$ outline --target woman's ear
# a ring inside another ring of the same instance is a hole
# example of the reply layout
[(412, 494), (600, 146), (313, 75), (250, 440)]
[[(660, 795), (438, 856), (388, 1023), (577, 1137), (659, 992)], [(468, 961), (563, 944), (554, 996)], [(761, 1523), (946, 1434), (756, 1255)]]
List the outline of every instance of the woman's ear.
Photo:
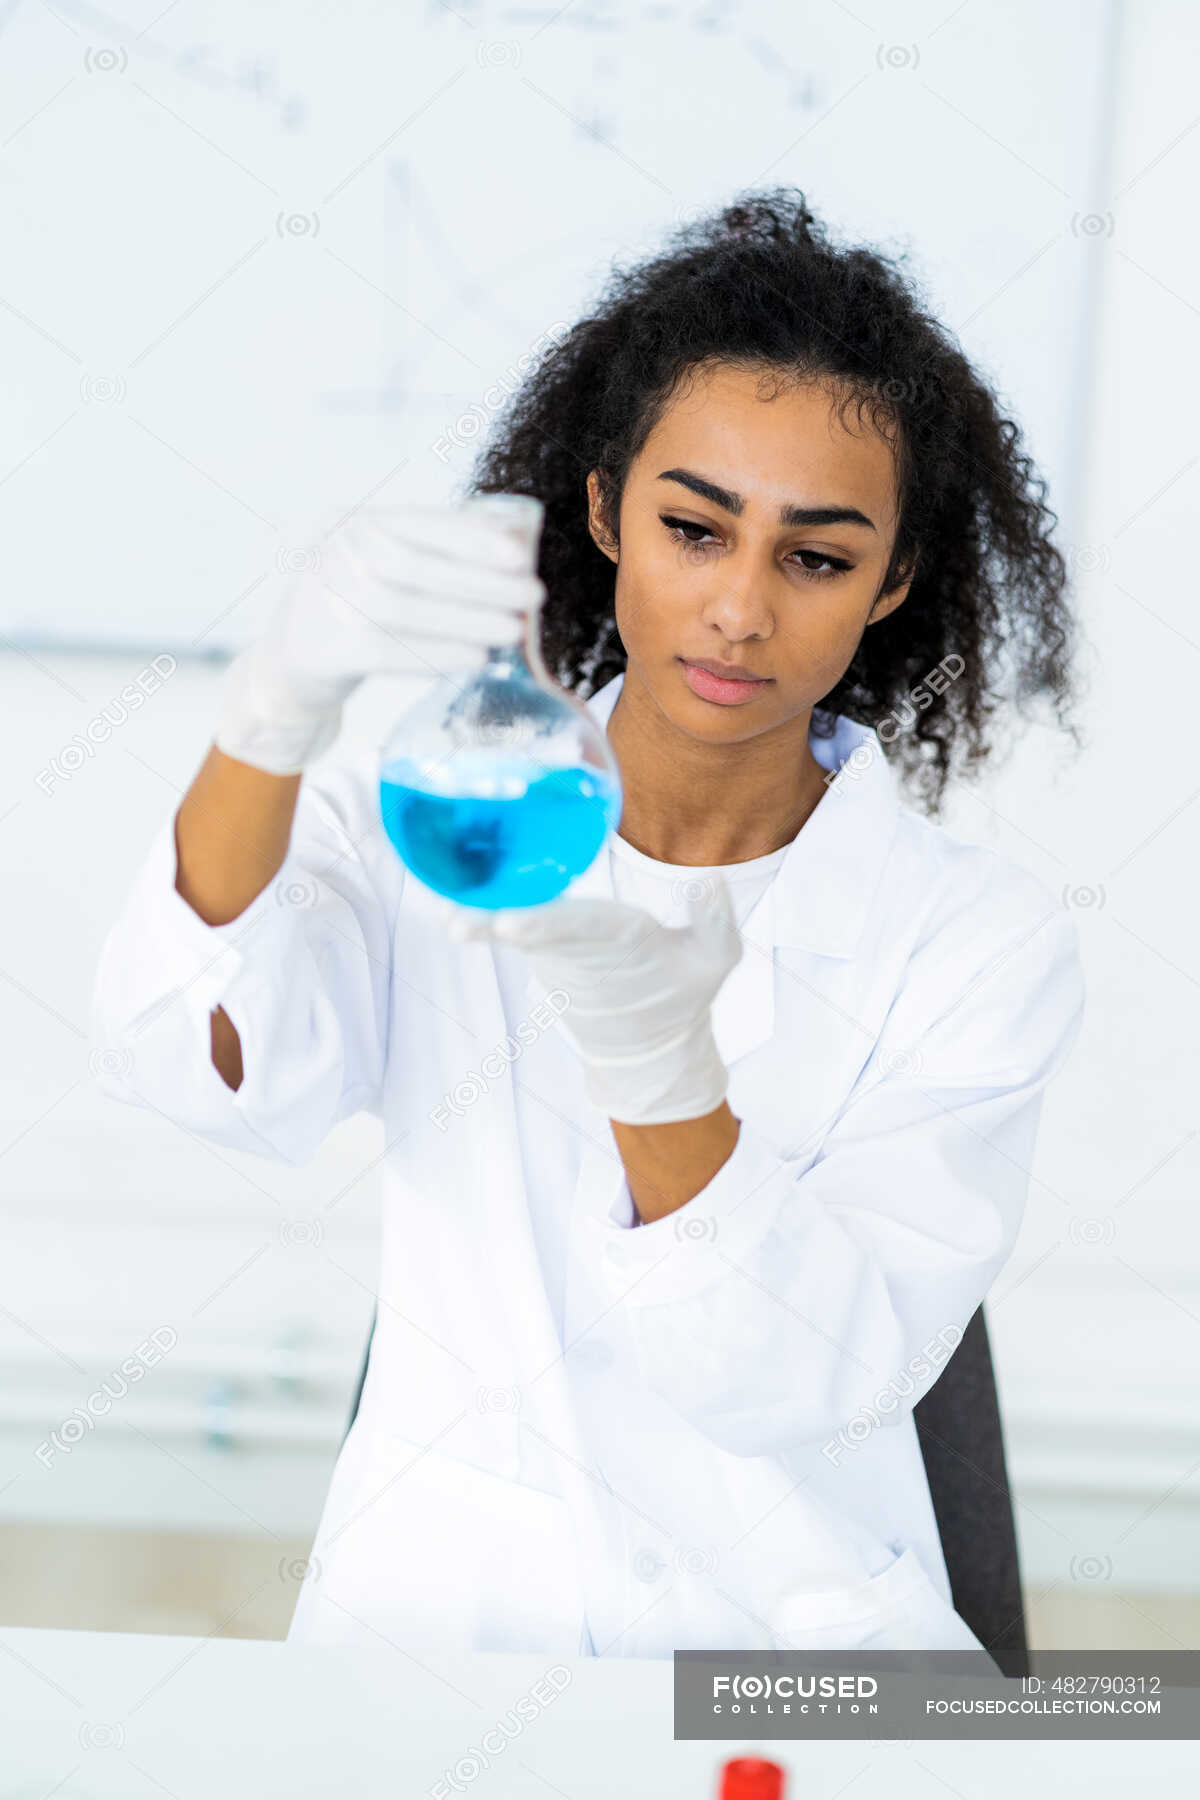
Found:
[(911, 578), (900, 586), (893, 589), (890, 593), (880, 596), (874, 604), (866, 622), (868, 625), (878, 622), (898, 608), (907, 596), (911, 583)]
[(594, 469), (587, 476), (587, 486), (589, 509), (589, 531), (594, 541), (604, 554), (614, 562), (618, 561), (618, 546), (604, 520), (601, 482), (599, 472)]
[(915, 553), (909, 562), (907, 574), (888, 592), (877, 597), (866, 622), (869, 625), (877, 622), (896, 610), (907, 597), (917, 570), (918, 557)]

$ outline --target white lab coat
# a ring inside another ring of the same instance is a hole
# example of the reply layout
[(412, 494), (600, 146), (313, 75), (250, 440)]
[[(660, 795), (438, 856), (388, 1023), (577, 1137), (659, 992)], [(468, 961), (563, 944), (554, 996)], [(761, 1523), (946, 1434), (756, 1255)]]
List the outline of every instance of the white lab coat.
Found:
[[(374, 769), (328, 758), (304, 780), (289, 855), (277, 879), (229, 926), (207, 927), (176, 892), (173, 826), (164, 825), (105, 944), (96, 987), (94, 1032), (108, 1091), (226, 1145), (300, 1165), (337, 1121), (367, 1108), (386, 1132), (378, 1319), (361, 1408), (335, 1470), (291, 1636), (330, 1643), (664, 1657), (677, 1648), (978, 1648), (953, 1608), (912, 1412), (1013, 1249), (1025, 1199), (1044, 1089), (1075, 1041), (1084, 1001), (1076, 928), (1045, 885), (995, 852), (962, 843), (905, 806), (874, 731), (840, 717), (835, 738), (811, 740), (832, 781), (743, 927), (745, 953), (718, 995), (713, 1018), (741, 1136), (712, 1182), (672, 1215), (638, 1227), (609, 1123), (585, 1098), (578, 1060), (521, 952), (446, 937), (447, 905), (405, 872), (379, 826)], [(525, 1189), (551, 1141), (561, 1182), (563, 1267), (541, 1266)], [(221, 1002), (239, 1030), (247, 1073), (235, 1095), (210, 1065), (208, 1012)], [(571, 891), (611, 892), (606, 854)], [(509, 958), (504, 992), (524, 999), (524, 1017), (504, 1016), (496, 958)], [(621, 688), (620, 675), (587, 703), (603, 725)], [(546, 1298), (549, 1280), (561, 1281), (562, 1338)]]

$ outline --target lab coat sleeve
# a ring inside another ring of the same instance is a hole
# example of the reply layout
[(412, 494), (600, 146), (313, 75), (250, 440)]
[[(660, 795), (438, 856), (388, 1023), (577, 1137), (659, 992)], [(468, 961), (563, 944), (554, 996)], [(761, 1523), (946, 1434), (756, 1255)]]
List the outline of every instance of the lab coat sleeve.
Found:
[[(816, 1149), (785, 1157), (744, 1117), (734, 1150), (706, 1187), (675, 1212), (636, 1229), (627, 1182), (601, 1227), (600, 1263), (614, 1299), (624, 1305), (644, 1378), (701, 1432), (735, 1455), (771, 1455), (805, 1443), (826, 1446), (831, 1457), (877, 1423), (903, 1417), (931, 1386), (1014, 1245), (1024, 1207), (1045, 1085), (1066, 1058), (1081, 1027), (1084, 987), (1075, 925), (1040, 887), (1050, 906), (1015, 920), (983, 956), (971, 940), (969, 917), (958, 925), (956, 943), (933, 941), (913, 960), (867, 1064)], [(954, 970), (955, 990), (947, 994), (946, 966)]]
[[(336, 772), (302, 780), (287, 857), (274, 878), (235, 920), (220, 926), (207, 925), (178, 892), (174, 814), (160, 828), (102, 947), (92, 999), (92, 1067), (104, 1093), (147, 1109), (215, 1143), (295, 1166), (307, 1162), (335, 1123), (378, 1102), (386, 1057), (393, 904), (371, 876), (354, 782)], [(236, 1092), (228, 1087), (211, 1061), (210, 1014), (223, 1006), (241, 1040), (245, 1077)]]

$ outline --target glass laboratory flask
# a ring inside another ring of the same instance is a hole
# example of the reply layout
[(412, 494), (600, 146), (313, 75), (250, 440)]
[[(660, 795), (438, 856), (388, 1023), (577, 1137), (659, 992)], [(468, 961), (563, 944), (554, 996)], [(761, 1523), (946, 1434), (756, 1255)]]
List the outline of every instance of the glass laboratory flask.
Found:
[[(579, 699), (556, 684), (541, 659), (536, 615), (528, 623), (524, 641), (493, 646), (479, 671), (443, 677), (402, 717), (385, 743), (380, 778), (380, 802), (384, 829), (404, 864), (425, 886), (462, 905), (486, 909), (532, 906), (555, 898), (594, 861), (620, 817), (622, 798), (618, 766), (604, 731)], [(529, 552), (529, 570), (535, 571), (544, 506), (532, 496), (499, 495), (472, 498), (466, 504), (516, 535)]]

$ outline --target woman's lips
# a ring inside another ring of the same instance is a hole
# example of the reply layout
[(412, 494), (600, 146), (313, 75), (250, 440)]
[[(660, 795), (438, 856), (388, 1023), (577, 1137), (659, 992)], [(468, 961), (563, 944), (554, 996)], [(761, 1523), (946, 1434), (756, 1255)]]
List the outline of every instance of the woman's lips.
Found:
[(770, 678), (754, 679), (719, 676), (680, 657), (685, 678), (690, 687), (699, 697), (723, 705), (742, 704), (752, 699), (770, 685)]

